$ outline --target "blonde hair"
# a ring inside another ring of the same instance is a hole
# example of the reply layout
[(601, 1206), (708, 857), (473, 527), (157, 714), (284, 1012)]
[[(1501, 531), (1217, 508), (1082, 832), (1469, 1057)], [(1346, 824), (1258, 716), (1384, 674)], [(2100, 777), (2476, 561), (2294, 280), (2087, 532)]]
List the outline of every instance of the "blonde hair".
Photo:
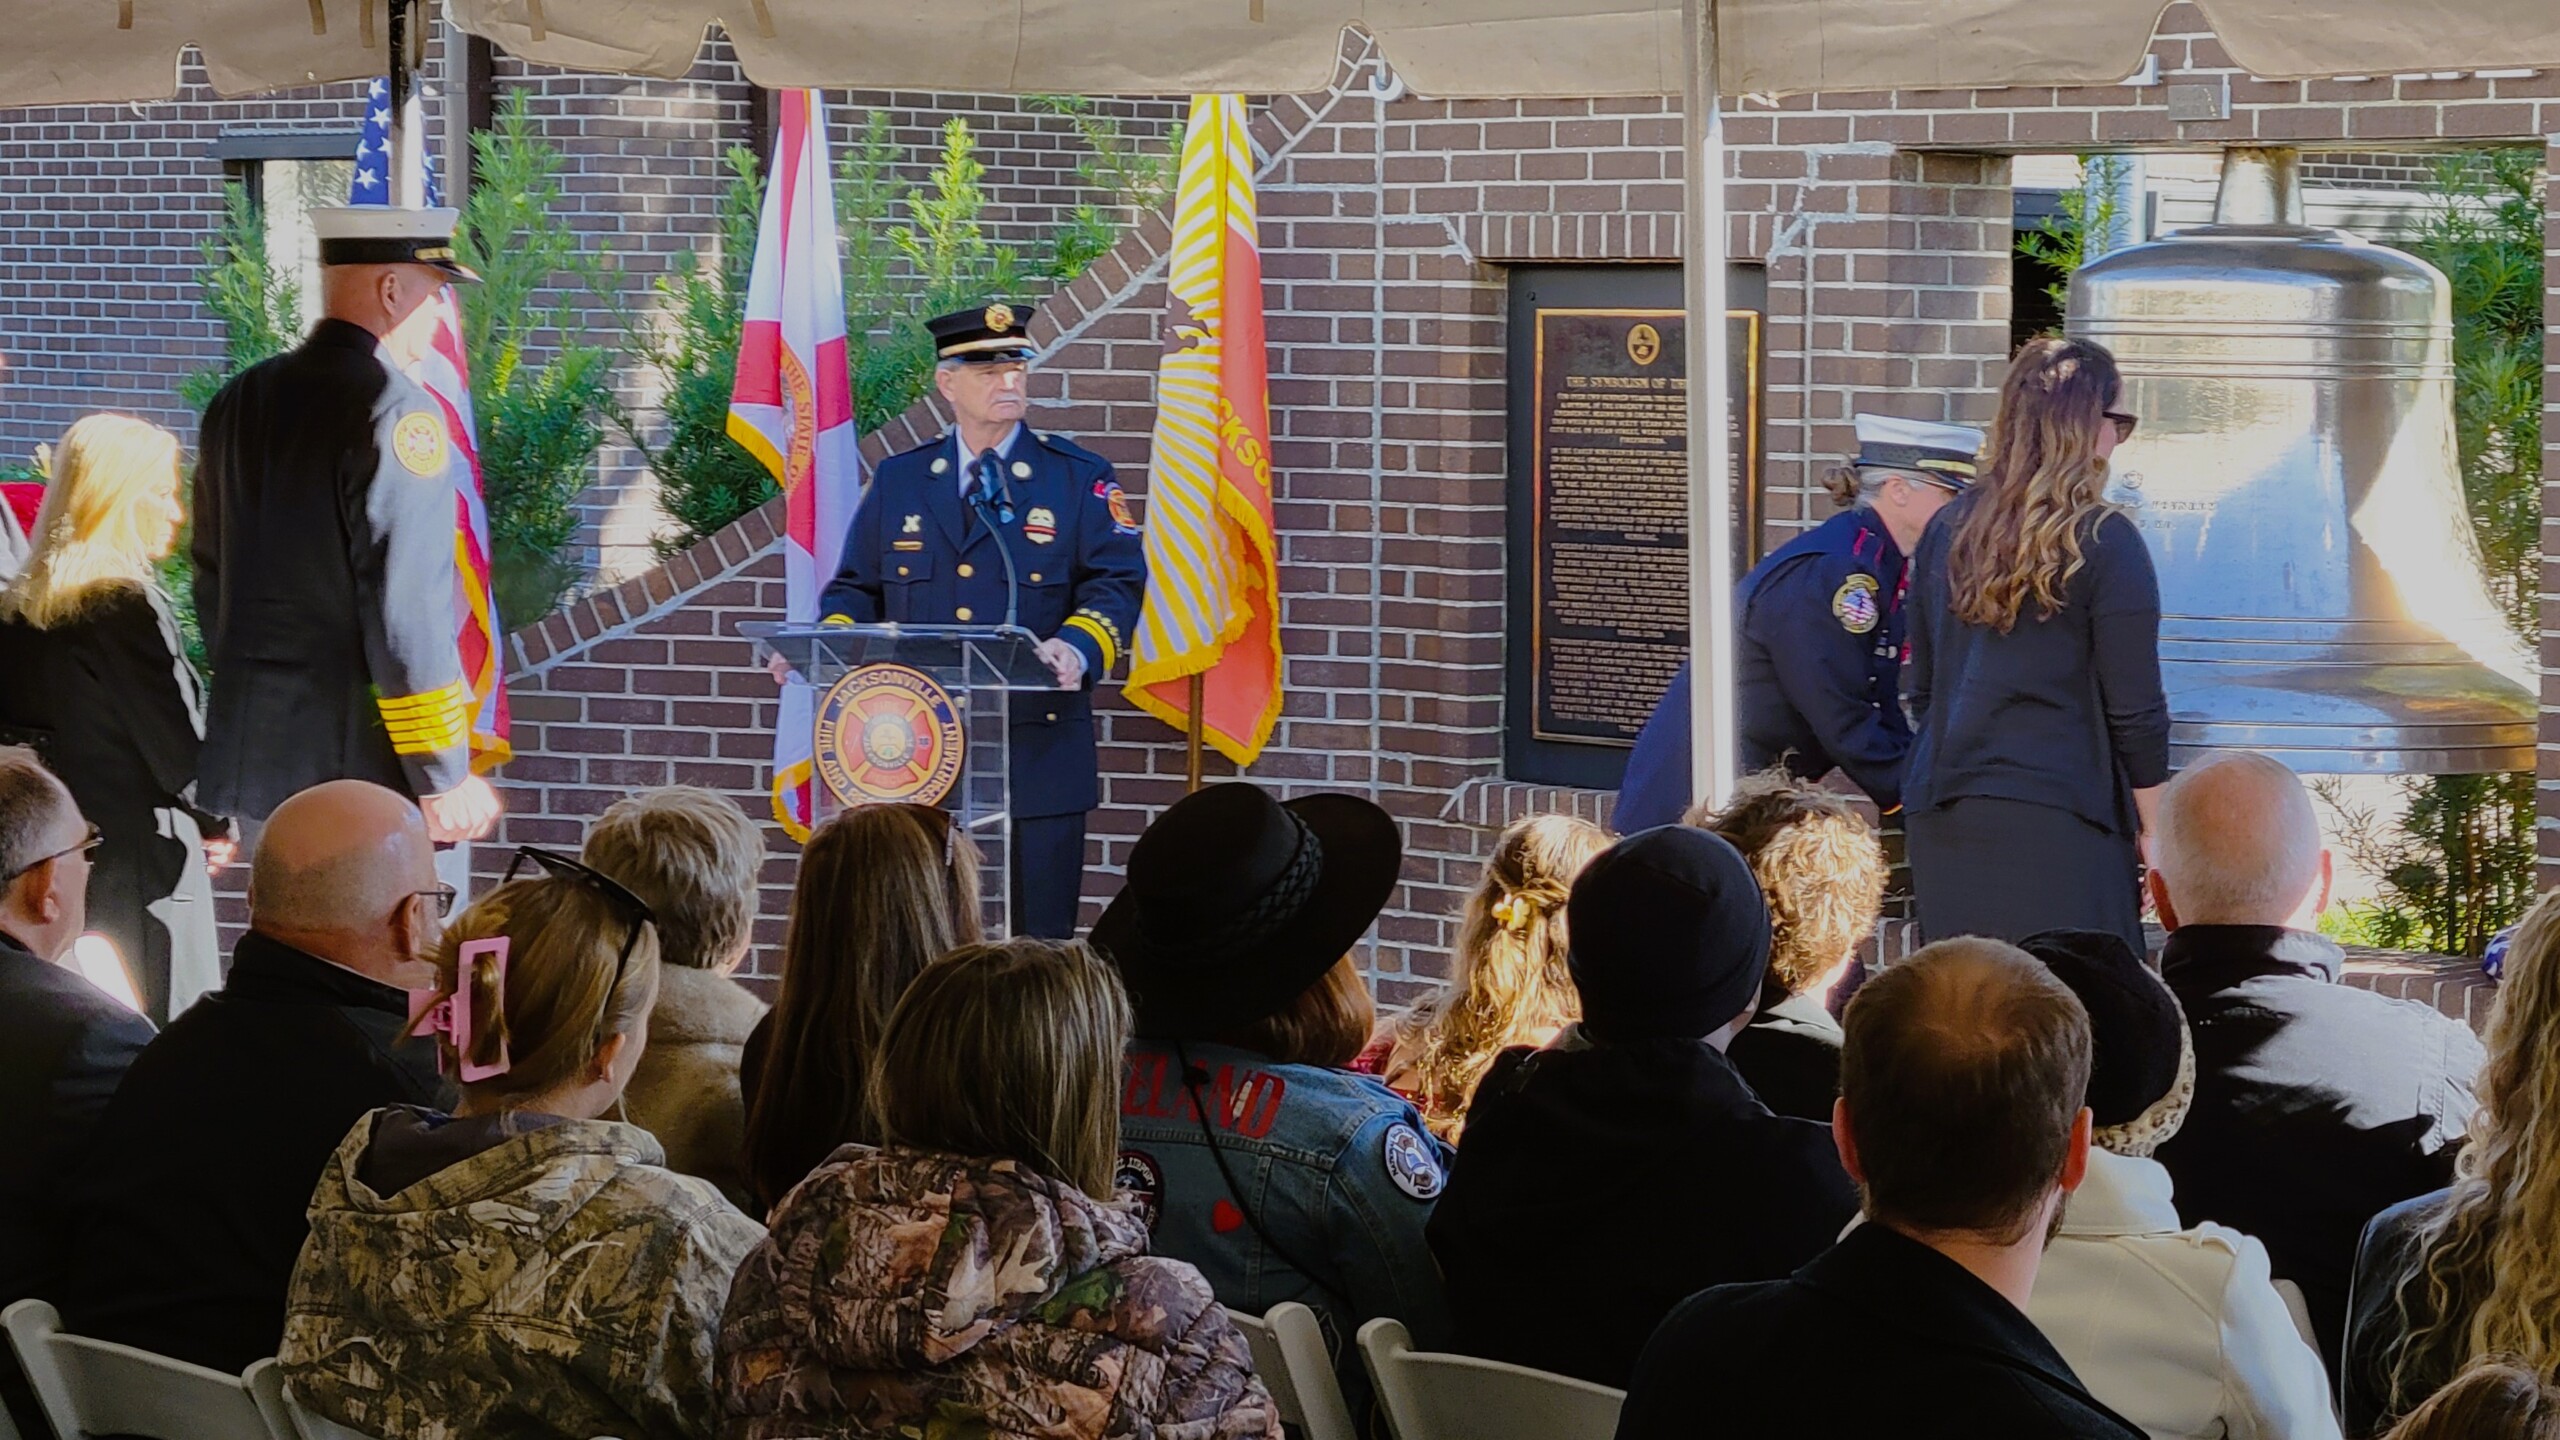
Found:
[[(441, 938), (435, 959), (437, 999), (455, 996), (467, 986), (474, 1029), (472, 1055), (457, 1056), (449, 1034), (436, 1037), (448, 1073), (458, 1073), (457, 1059), (493, 1064), (503, 1045), (511, 1065), (503, 1074), (461, 1086), (474, 1099), (526, 1100), (586, 1074), (609, 1036), (640, 1033), (656, 998), (659, 974), (655, 925), (633, 919), (588, 883), (546, 875), (505, 884), (457, 915)], [(510, 940), (503, 988), (494, 956), (476, 955), (469, 976), (457, 974), (462, 944), (499, 936)], [(627, 942), (631, 947), (616, 984), (616, 968)]]
[(2408, 1409), (2424, 1398), (2422, 1376), (2451, 1374), (2476, 1357), (2501, 1356), (2546, 1378), (2560, 1368), (2560, 1166), (2551, 1162), (2560, 1140), (2560, 890), (2537, 900), (2514, 936), (2484, 1039), (2488, 1056), (2477, 1085), (2479, 1109), (2459, 1156), (2449, 1197), (2420, 1227), (2416, 1252), (2421, 1261), (2395, 1288), (2400, 1337), (2386, 1356), (2391, 1411)]
[(2060, 611), (2067, 583), (2083, 566), (2082, 540), (2092, 521), (2110, 509), (2102, 494), (2108, 471), (2095, 449), (2106, 411), (2121, 391), (2119, 372), (2110, 351), (2090, 341), (2040, 338), (2022, 346), (2006, 375), (1998, 408), (1978, 463), (1981, 476), (1970, 489), (1971, 507), (1948, 546), (1948, 583), (1952, 611), (1959, 621), (2008, 633), (2031, 600), (2042, 620)]
[(764, 835), (736, 804), (711, 790), (676, 785), (624, 798), (607, 809), (588, 833), (580, 858), (625, 886), (650, 907), (658, 927), (662, 963), (687, 968), (714, 968), (737, 956), (748, 942), (757, 908), (757, 882), (765, 856)]
[(1502, 831), (1464, 908), (1448, 988), (1416, 1006), (1400, 1025), (1385, 1071), (1413, 1096), (1434, 1132), (1455, 1142), (1476, 1087), (1500, 1050), (1526, 1043), (1580, 1019), (1580, 1004), (1567, 967), (1566, 901), (1573, 879), (1611, 843), (1605, 830), (1572, 816), (1545, 815), (1518, 821)]
[(1700, 804), (1683, 821), (1730, 841), (1748, 862), (1766, 900), (1771, 926), (1770, 977), (1789, 995), (1804, 993), (1877, 928), (1889, 870), (1875, 831), (1846, 798), (1796, 779), (1780, 765), (1739, 779), (1730, 802), (1719, 812)]
[(746, 1151), (749, 1174), (759, 1198), (771, 1205), (843, 1143), (878, 1140), (866, 1099), (869, 1069), (893, 1009), (918, 975), (943, 953), (980, 940), (979, 851), (944, 811), (912, 805), (880, 804), (845, 810), (818, 827), (803, 852), (784, 944), (782, 984), (770, 1021), (769, 1042), (754, 1093), (747, 1096)]
[(113, 585), (149, 586), (155, 582), (155, 562), (168, 553), (153, 500), (175, 503), (179, 479), (179, 443), (169, 431), (124, 414), (96, 414), (73, 423), (51, 457), (48, 481), (30, 540), (30, 554), (14, 581), (0, 595), (0, 615), (14, 615), (37, 629), (48, 629), (75, 618)]
[(1132, 1009), (1115, 969), (1080, 941), (1019, 940), (961, 947), (926, 968), (899, 1000), (881, 1037), (869, 1087), (881, 1133), (890, 1144), (976, 1157), (1008, 1159), (1051, 1179), (1074, 1185), (1099, 1201), (1112, 1199), (1119, 1138), (1119, 1102)]

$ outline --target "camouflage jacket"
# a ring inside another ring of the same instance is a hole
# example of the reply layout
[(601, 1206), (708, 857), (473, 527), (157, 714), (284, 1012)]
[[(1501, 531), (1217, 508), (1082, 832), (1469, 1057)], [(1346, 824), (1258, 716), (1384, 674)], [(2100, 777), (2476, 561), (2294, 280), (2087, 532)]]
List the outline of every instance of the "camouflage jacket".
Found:
[(309, 1210), (311, 1232), (292, 1277), (280, 1359), (294, 1397), (314, 1412), (369, 1434), (416, 1440), (544, 1440), (612, 1435), (628, 1440), (692, 1440), (715, 1432), (711, 1371), (719, 1312), (735, 1269), (764, 1233), (705, 1182), (666, 1171), (660, 1146), (645, 1132), (623, 1123), (567, 1120), (517, 1134), (386, 1196), (357, 1178), (378, 1119), (395, 1112), (378, 1111), (359, 1121), (326, 1165)]
[(1131, 1208), (1041, 1180), (1010, 1162), (848, 1145), (791, 1193), (773, 1215), (773, 1232), (740, 1269), (722, 1325), (717, 1376), (728, 1440), (868, 1436), (1062, 1440), (1146, 1437), (1173, 1440), (1280, 1440), (1272, 1398), (1253, 1374), (1249, 1347), (1193, 1266), (1147, 1254), (1147, 1227)]

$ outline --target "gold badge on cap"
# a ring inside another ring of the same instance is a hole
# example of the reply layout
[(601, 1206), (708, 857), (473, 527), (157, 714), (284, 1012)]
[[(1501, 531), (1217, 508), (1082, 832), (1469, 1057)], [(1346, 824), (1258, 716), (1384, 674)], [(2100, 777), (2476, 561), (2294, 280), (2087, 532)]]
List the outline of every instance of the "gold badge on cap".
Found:
[(1015, 313), (1008, 303), (998, 302), (987, 306), (982, 318), (987, 329), (998, 334), (1008, 332), (1015, 323)]

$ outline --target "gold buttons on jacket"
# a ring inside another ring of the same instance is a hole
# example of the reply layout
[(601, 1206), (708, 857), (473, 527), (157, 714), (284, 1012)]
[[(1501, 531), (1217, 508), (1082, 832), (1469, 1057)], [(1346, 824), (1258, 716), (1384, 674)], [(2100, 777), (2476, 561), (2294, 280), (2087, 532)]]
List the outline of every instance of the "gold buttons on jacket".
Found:
[(962, 578), (971, 578), (974, 574), (974, 566), (964, 563), (957, 567), (957, 574)]
[(902, 565), (898, 567), (898, 573), (901, 577), (910, 575), (909, 567)]
[(1042, 575), (1037, 572), (1033, 572), (1029, 577), (1030, 583), (1041, 583), (1042, 579)]
[(959, 607), (956, 612), (956, 618), (962, 622), (967, 622), (973, 619), (973, 611), (968, 607)]

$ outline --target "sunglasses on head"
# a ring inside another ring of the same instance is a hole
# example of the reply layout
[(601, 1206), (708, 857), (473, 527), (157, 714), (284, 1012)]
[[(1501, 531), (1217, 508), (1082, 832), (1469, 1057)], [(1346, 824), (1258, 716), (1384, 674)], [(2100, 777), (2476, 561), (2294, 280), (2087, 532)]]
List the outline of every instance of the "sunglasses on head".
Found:
[(2103, 417), (2113, 425), (2117, 442), (2122, 443), (2130, 440), (2134, 434), (2138, 425), (2138, 417), (2129, 413), (2112, 410), (2102, 411)]
[(103, 831), (94, 822), (86, 824), (84, 837), (79, 843), (35, 858), (0, 877), (0, 885), (12, 882), (46, 863), (76, 854), (85, 859), (94, 859), (95, 852), (104, 844)]
[(628, 926), (617, 957), (613, 980), (605, 991), (607, 1012), (626, 972), (628, 959), (644, 924), (654, 924), (654, 913), (648, 905), (620, 883), (576, 859), (556, 851), (529, 845), (517, 849), (501, 884), (514, 882), (528, 862), (538, 865), (551, 877), (580, 885), (601, 896)]

